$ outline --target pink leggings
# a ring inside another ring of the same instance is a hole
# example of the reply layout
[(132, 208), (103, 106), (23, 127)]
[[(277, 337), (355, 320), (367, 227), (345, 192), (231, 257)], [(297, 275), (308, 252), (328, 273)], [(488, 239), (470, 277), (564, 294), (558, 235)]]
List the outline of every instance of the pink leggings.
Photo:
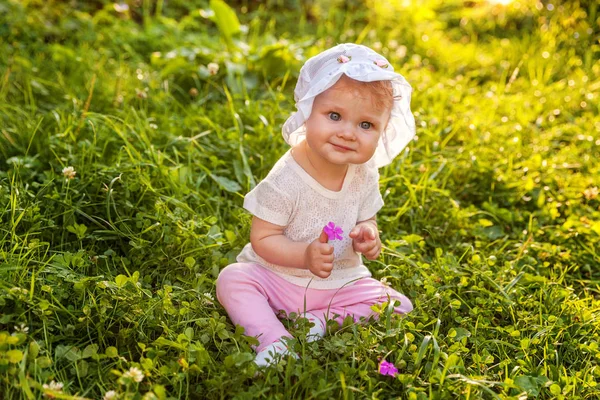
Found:
[(256, 336), (260, 343), (256, 350), (258, 352), (268, 345), (285, 336), (292, 337), (275, 314), (281, 310), (298, 313), (309, 312), (321, 319), (325, 323), (327, 319), (335, 319), (339, 324), (346, 316), (351, 315), (357, 323), (361, 317), (378, 317), (371, 309), (372, 305), (388, 301), (388, 297), (394, 300), (399, 300), (401, 304), (394, 309), (396, 313), (405, 314), (414, 309), (409, 299), (405, 296), (372, 278), (363, 278), (340, 289), (311, 289), (293, 284), (257, 264), (249, 263), (238, 263), (227, 266), (220, 274), (216, 286), (217, 298), (227, 312), (232, 322), (245, 328), (245, 335)]

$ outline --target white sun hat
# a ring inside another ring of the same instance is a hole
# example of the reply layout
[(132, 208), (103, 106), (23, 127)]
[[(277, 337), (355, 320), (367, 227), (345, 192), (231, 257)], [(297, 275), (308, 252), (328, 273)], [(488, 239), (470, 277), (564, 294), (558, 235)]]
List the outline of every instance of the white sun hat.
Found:
[(300, 75), (294, 91), (297, 111), (290, 116), (284, 124), (282, 130), (283, 137), (288, 144), (294, 146), (306, 138), (305, 122), (310, 117), (314, 100), (316, 96), (333, 86), (343, 75), (358, 81), (367, 82), (386, 80), (391, 81), (393, 90), (393, 103), (390, 119), (386, 129), (379, 141), (378, 146), (372, 159), (376, 167), (382, 167), (391, 163), (394, 158), (402, 151), (415, 135), (415, 122), (410, 107), (412, 88), (402, 75), (395, 73), (393, 67), (385, 58), (366, 46), (348, 43), (340, 44), (309, 59), (300, 70)]

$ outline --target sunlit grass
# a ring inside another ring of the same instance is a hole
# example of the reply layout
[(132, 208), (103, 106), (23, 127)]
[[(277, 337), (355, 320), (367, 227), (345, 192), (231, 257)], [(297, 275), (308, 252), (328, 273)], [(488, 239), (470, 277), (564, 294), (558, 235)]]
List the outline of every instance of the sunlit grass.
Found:
[(491, 4), (494, 4), (507, 5), (511, 3), (516, 0), (489, 0), (487, 1)]

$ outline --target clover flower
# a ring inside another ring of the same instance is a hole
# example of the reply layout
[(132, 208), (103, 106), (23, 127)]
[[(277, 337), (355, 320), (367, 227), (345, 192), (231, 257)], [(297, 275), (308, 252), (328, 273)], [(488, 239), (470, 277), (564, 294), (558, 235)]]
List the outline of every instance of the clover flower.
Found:
[(116, 391), (112, 390), (106, 392), (103, 398), (103, 400), (116, 400), (118, 397), (118, 395)]
[(49, 383), (51, 384), (43, 384), (43, 388), (46, 389), (56, 391), (62, 391), (62, 389), (64, 385), (62, 382), (56, 382), (53, 380)]
[(48, 384), (43, 384), (42, 388), (46, 391), (46, 390), (51, 392), (50, 393), (46, 392), (44, 393), (44, 397), (53, 398), (55, 398), (54, 394), (62, 393), (62, 391), (64, 384), (61, 382), (56, 382), (53, 380)]
[(214, 304), (214, 296), (209, 292), (205, 292), (207, 293), (203, 293), (203, 294), (204, 300), (203, 298), (204, 303), (210, 305)]
[(379, 373), (382, 375), (395, 377), (398, 372), (398, 370), (393, 363), (382, 360), (380, 364), (379, 365)]
[(129, 9), (129, 7), (127, 3), (121, 2), (119, 3), (114, 3), (113, 6), (116, 12), (120, 13), (124, 13), (128, 11)]
[(18, 326), (14, 326), (14, 330), (17, 332), (22, 333), (28, 333), (29, 329), (26, 325), (22, 323)]
[(152, 391), (148, 391), (150, 392), (145, 393), (143, 397), (142, 396), (142, 400), (158, 400), (158, 398)]
[(149, 96), (148, 95), (147, 91), (148, 92), (147, 88), (144, 90), (142, 90), (137, 88), (135, 89), (137, 98), (144, 99), (145, 99)]
[(591, 200), (597, 198), (600, 192), (598, 188), (599, 187), (593, 187), (587, 189), (583, 191), (584, 196), (587, 200)]
[(68, 167), (63, 168), (62, 172), (64, 177), (65, 177), (68, 179), (74, 179), (76, 174), (76, 172), (72, 166), (68, 166)]
[(337, 226), (333, 222), (329, 222), (323, 229), (324, 231), (327, 235), (329, 240), (343, 240), (343, 231), (341, 227)]
[(15, 295), (19, 294), (26, 295), (28, 294), (28, 290), (23, 288), (18, 287), (14, 287), (9, 290), (11, 294)]
[(219, 65), (216, 63), (212, 62), (207, 65), (207, 68), (210, 75), (215, 75), (218, 73), (219, 69)]
[(139, 368), (135, 367), (131, 367), (130, 369), (123, 374), (123, 377), (132, 379), (136, 382), (140, 382), (144, 379), (144, 375), (142, 371)]

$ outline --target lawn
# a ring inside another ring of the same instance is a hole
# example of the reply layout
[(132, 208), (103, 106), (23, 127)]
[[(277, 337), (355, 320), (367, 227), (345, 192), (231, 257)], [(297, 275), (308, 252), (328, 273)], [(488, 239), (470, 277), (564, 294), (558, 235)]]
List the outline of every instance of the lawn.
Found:
[[(600, 8), (596, 1), (543, 0), (297, 1), (143, 0), (110, 1), (0, 0), (0, 398), (5, 399), (176, 399), (180, 398), (373, 399), (589, 399), (600, 398), (600, 100)], [(374, 275), (413, 299), (415, 310), (402, 319), (383, 304), (379, 320), (365, 325), (345, 324), (321, 341), (305, 342), (306, 324), (290, 325), (300, 359), (290, 359), (257, 374), (252, 346), (256, 341), (230, 322), (215, 298), (215, 278), (249, 240), (250, 216), (242, 209), (243, 195), (265, 176), (286, 148), (280, 126), (294, 109), (293, 90), (303, 60), (341, 41), (365, 44), (384, 54), (414, 87), (412, 107), (417, 124), (417, 137), (393, 164), (382, 169), (380, 187), (386, 204), (378, 217), (384, 249), (381, 258), (366, 263)], [(380, 374), (377, 367), (384, 359), (399, 368), (395, 377)]]

